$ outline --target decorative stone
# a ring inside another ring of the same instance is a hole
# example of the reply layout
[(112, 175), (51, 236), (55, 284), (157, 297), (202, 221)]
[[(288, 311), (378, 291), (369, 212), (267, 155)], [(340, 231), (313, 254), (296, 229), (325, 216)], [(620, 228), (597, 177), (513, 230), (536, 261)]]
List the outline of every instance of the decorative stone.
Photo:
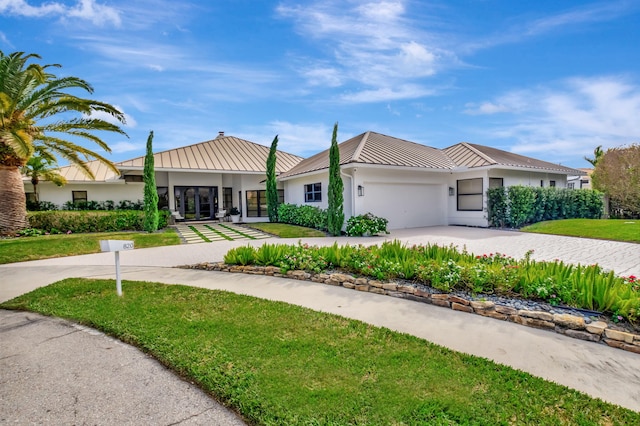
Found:
[(302, 270), (292, 270), (294, 271), (289, 271), (287, 272), (287, 276), (289, 276), (295, 279), (302, 280), (308, 279), (311, 275), (308, 273)]
[(358, 277), (360, 278), (356, 278), (354, 282), (357, 285), (363, 285), (368, 284), (368, 279), (363, 277)]
[(433, 298), (431, 300), (434, 305), (438, 306), (445, 307), (449, 308), (451, 303), (448, 300)]
[(500, 320), (506, 320), (508, 317), (508, 315), (496, 312), (497, 311), (491, 310), (477, 310), (476, 313), (482, 316), (489, 317)]
[(279, 267), (272, 266), (268, 266), (266, 267), (265, 268), (265, 273), (270, 275), (272, 274), (279, 273), (281, 272)]
[(588, 341), (597, 342), (600, 340), (600, 336), (597, 334), (593, 334), (586, 331), (576, 330), (572, 329), (560, 330), (556, 330), (570, 337)]
[(232, 266), (229, 270), (230, 273), (239, 273), (243, 272), (243, 269), (241, 267), (235, 266), (233, 268)]
[(353, 276), (345, 274), (338, 273), (334, 273), (330, 275), (330, 278), (336, 281), (343, 282), (348, 282), (352, 283), (355, 282), (355, 278)]
[[(357, 284), (351, 283), (346, 282), (341, 285), (345, 288), (351, 289), (355, 289), (356, 285)], [(336, 281), (331, 280), (327, 280), (329, 281), (337, 283), (332, 285), (340, 285), (340, 283)]]
[(495, 309), (496, 312), (501, 313), (507, 315), (514, 315), (518, 312), (517, 311), (516, 309), (511, 307), (500, 305), (496, 305), (494, 309)]
[(640, 346), (638, 346), (620, 341), (619, 340), (607, 339), (606, 338), (602, 340), (608, 345), (615, 348), (621, 349), (639, 354), (640, 354)]
[(443, 300), (448, 302), (449, 298), (449, 295), (447, 294), (432, 294), (431, 297), (434, 300)]
[(584, 318), (568, 314), (553, 314), (553, 320), (557, 325), (575, 330), (581, 330), (585, 328), (585, 323)]
[(383, 284), (382, 282), (374, 280), (371, 280), (367, 283), (371, 286), (379, 288), (382, 288)]
[(317, 274), (314, 276), (320, 280), (325, 281), (331, 278), (329, 274), (319, 273), (321, 274)]
[(524, 317), (520, 315), (513, 316), (513, 321), (516, 323), (527, 326), (544, 329), (554, 329), (556, 324), (550, 321), (540, 320), (542, 319)]
[(422, 297), (427, 299), (431, 299), (431, 294), (428, 292), (418, 289), (417, 288), (414, 294), (417, 296)]
[(386, 291), (383, 289), (375, 287), (371, 287), (367, 286), (369, 287), (368, 291), (372, 293), (381, 294), (386, 294)]
[(461, 304), (456, 302), (452, 302), (451, 304), (451, 308), (454, 310), (470, 313), (473, 313), (474, 311), (472, 307), (467, 305)]
[[(326, 284), (336, 286), (340, 286), (341, 284), (346, 287), (349, 288), (354, 288), (354, 285), (351, 283), (346, 283), (348, 282), (342, 283), (340, 282), (332, 279), (328, 279), (323, 282)], [(351, 285), (351, 287), (347, 287), (347, 285)]]
[(409, 300), (421, 303), (424, 303), (431, 304), (432, 302), (433, 301), (429, 298), (417, 296), (410, 294), (406, 294), (405, 298)]
[(416, 292), (416, 288), (412, 286), (404, 285), (398, 285), (397, 290), (404, 293), (411, 294), (415, 294)]
[(467, 306), (468, 305), (471, 303), (467, 300), (461, 297), (453, 295), (450, 295), (448, 300), (453, 303), (454, 303)]
[(630, 333), (625, 332), (611, 329), (608, 328), (603, 331), (605, 335), (608, 339), (620, 341), (627, 343), (633, 343), (635, 335)]
[(383, 284), (382, 288), (385, 290), (387, 290), (396, 291), (398, 286), (397, 285), (396, 283), (385, 283), (387, 284)]
[(474, 310), (478, 312), (484, 310), (489, 310), (494, 308), (495, 307), (495, 303), (490, 301), (472, 301), (471, 300), (470, 305)]
[(369, 291), (369, 285), (355, 285), (355, 290), (360, 291)]
[(518, 316), (523, 317), (537, 319), (548, 322), (552, 322), (553, 320), (553, 315), (549, 313), (545, 312), (535, 311), (524, 310), (520, 310), (517, 312)]

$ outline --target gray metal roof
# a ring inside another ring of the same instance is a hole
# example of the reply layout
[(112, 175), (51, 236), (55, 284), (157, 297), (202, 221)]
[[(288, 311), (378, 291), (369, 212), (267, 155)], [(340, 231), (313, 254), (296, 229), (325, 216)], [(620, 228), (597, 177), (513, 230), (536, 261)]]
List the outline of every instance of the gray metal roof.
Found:
[[(187, 170), (245, 172), (266, 173), (266, 162), (269, 151), (269, 147), (231, 136), (219, 136), (215, 139), (188, 146), (155, 153), (154, 157), (155, 169)], [(290, 169), (303, 159), (301, 157), (281, 151), (277, 151), (276, 172), (281, 173)], [(123, 170), (135, 170), (144, 168), (144, 156), (117, 163), (117, 167)]]
[[(369, 131), (339, 144), (340, 156), (340, 164), (366, 164), (405, 167), (425, 168), (447, 170), (456, 166), (443, 151), (417, 143)], [(328, 149), (309, 158), (303, 160), (287, 172), (283, 173), (279, 178), (284, 178), (329, 168), (329, 151)]]
[(495, 165), (542, 170), (555, 172), (563, 174), (580, 174), (578, 170), (557, 164), (544, 161), (486, 146), (463, 142), (444, 149), (445, 153), (459, 166), (472, 168), (476, 167), (491, 166)]
[[(159, 152), (154, 154), (154, 165), (156, 170), (180, 170), (217, 172), (222, 171), (244, 173), (266, 173), (266, 162), (269, 151), (269, 147), (231, 136), (219, 136), (215, 139), (192, 145)], [(96, 182), (111, 180), (119, 178), (117, 174), (98, 161), (91, 161), (86, 163), (94, 174)], [(276, 172), (281, 173), (288, 170), (301, 161), (301, 157), (281, 151), (277, 151)], [(70, 165), (59, 168), (60, 174), (70, 182), (93, 181), (74, 165)], [(133, 170), (144, 170), (144, 155), (133, 159), (115, 163), (116, 167), (122, 171)]]

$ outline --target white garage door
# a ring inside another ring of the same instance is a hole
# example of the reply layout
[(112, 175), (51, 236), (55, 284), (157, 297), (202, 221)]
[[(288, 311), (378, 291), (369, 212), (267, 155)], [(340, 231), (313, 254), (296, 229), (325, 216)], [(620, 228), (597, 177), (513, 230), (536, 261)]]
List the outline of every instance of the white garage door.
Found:
[(395, 184), (364, 182), (365, 192), (364, 200), (365, 210), (370, 212), (377, 216), (383, 217), (389, 220), (388, 229), (396, 229), (442, 225), (446, 224), (445, 206), (446, 200), (444, 185), (412, 184)]

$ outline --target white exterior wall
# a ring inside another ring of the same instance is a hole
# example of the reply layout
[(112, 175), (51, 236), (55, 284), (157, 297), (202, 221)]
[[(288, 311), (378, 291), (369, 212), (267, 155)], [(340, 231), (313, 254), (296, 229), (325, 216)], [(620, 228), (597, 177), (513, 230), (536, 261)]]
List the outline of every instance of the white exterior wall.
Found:
[(544, 172), (532, 171), (508, 170), (497, 170), (488, 170), (489, 177), (504, 178), (504, 187), (521, 185), (522, 186), (540, 186), (540, 182), (543, 181), (544, 187), (549, 187), (552, 180), (556, 182), (556, 188), (567, 188), (567, 176), (565, 175)]
[[(288, 180), (284, 182), (285, 194), (285, 203), (289, 204), (304, 205), (309, 205), (325, 209), (328, 207), (327, 199), (328, 189), (328, 171), (324, 171), (323, 173), (314, 174)], [(305, 184), (321, 183), (321, 202), (305, 202)], [(343, 183), (347, 180), (343, 178)]]
[[(40, 201), (46, 201), (54, 203), (61, 209), (65, 203), (72, 201), (72, 191), (87, 191), (87, 197), (88, 201), (104, 201), (111, 200), (117, 203), (121, 201), (126, 200), (135, 202), (144, 198), (144, 183), (128, 183), (120, 180), (113, 182), (98, 182), (68, 183), (61, 188), (49, 182), (40, 182), (37, 186)], [(25, 193), (33, 193), (33, 186), (29, 181), (25, 181)]]

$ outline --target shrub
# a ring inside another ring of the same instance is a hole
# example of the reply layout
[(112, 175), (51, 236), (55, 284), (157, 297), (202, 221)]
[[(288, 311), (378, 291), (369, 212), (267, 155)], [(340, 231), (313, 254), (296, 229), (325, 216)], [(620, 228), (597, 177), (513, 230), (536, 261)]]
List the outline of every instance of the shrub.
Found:
[(383, 232), (388, 234), (387, 228), (388, 220), (384, 218), (378, 217), (370, 213), (366, 213), (365, 215), (353, 216), (347, 221), (346, 233), (350, 236), (376, 235)]
[[(129, 230), (141, 231), (143, 228), (144, 214), (140, 211), (45, 211), (43, 212), (32, 212), (28, 214), (28, 219), (31, 227), (35, 228), (51, 233), (67, 232), (70, 231), (74, 233), (99, 232), (109, 232)], [(159, 227), (163, 228), (167, 226), (169, 216), (169, 212), (164, 211), (160, 213)]]
[(278, 208), (278, 218), (279, 222), (292, 224), (327, 231), (327, 222), (328, 218), (326, 210), (317, 207), (306, 205), (280, 204)]
[(493, 227), (509, 227), (518, 228), (524, 225), (549, 220), (576, 218), (601, 218), (604, 209), (602, 195), (597, 191), (585, 189), (575, 190), (564, 188), (548, 188), (521, 186), (514, 186), (505, 188), (490, 188), (487, 192), (488, 217), (489, 225)]

